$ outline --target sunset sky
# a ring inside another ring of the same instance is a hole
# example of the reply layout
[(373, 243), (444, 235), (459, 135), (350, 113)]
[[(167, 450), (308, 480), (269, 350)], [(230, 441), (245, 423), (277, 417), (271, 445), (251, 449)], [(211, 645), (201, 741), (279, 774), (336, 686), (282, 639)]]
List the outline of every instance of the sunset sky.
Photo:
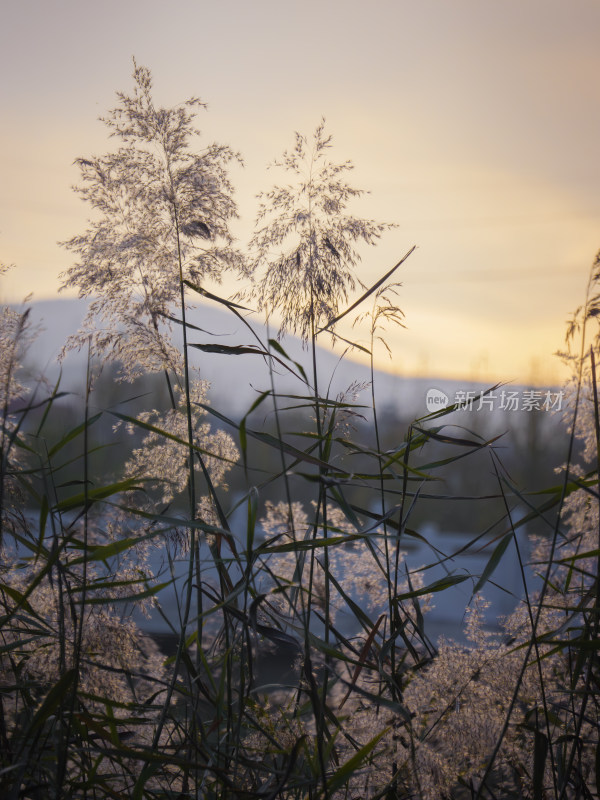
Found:
[[(198, 119), (203, 144), (218, 140), (241, 152), (246, 166), (232, 171), (241, 218), (234, 228), (242, 246), (250, 237), (257, 205), (254, 195), (282, 178), (265, 166), (293, 143), (294, 130), (310, 134), (324, 115), (334, 142), (331, 159), (354, 161), (353, 184), (371, 192), (350, 209), (358, 215), (399, 225), (374, 248), (365, 248), (358, 277), (371, 284), (415, 244), (418, 248), (397, 275), (404, 284), (399, 297), (408, 329), (389, 332), (393, 363), (380, 351), (378, 365), (403, 373), (495, 381), (555, 383), (565, 375), (553, 353), (563, 345), (566, 318), (583, 300), (589, 268), (600, 245), (600, 4), (595, 0), (380, 0), (369, 4), (352, 0), (224, 0), (220, 2), (108, 0), (101, 2), (23, 0), (3, 3), (0, 36), (0, 261), (17, 265), (0, 283), (0, 297), (16, 302), (32, 291), (36, 300), (57, 296), (60, 272), (71, 265), (73, 257), (56, 243), (84, 231), (89, 212), (70, 188), (79, 178), (74, 158), (101, 154), (112, 146), (98, 117), (115, 105), (115, 90), (131, 90), (132, 56), (153, 72), (156, 103), (170, 107), (196, 94), (210, 106)], [(235, 292), (237, 283), (223, 285), (222, 293)]]

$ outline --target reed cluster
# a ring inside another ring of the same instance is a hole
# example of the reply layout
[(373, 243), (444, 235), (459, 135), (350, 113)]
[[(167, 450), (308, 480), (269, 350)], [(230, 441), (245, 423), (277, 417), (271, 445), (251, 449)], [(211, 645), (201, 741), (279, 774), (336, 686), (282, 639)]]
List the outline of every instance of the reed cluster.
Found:
[[(63, 395), (60, 384), (26, 388), (19, 370), (33, 335), (26, 310), (0, 309), (0, 538), (0, 787), (5, 798), (264, 798), (349, 798), (598, 798), (597, 775), (600, 768), (598, 636), (600, 623), (598, 476), (600, 437), (595, 360), (600, 349), (600, 334), (589, 338), (600, 307), (600, 255), (593, 265), (586, 299), (568, 328), (566, 357), (573, 366), (567, 414), (570, 442), (556, 485), (534, 495), (517, 486), (505, 469), (496, 441), (451, 425), (457, 404), (413, 421), (391, 449), (382, 447), (372, 356), (388, 325), (403, 324), (396, 275), (411, 251), (370, 287), (356, 277), (361, 244), (374, 245), (389, 226), (349, 215), (348, 206), (360, 192), (346, 181), (351, 164), (330, 162), (331, 140), (321, 122), (313, 138), (296, 135), (295, 146), (275, 163), (287, 181), (262, 195), (254, 237), (245, 255), (235, 248), (229, 225), (237, 214), (227, 167), (240, 156), (221, 144), (195, 151), (197, 98), (170, 110), (155, 107), (149, 70), (135, 65), (133, 94), (118, 94), (118, 106), (104, 119), (119, 146), (103, 157), (82, 158), (80, 193), (95, 215), (87, 231), (65, 243), (78, 260), (62, 277), (91, 303), (84, 327), (65, 344), (89, 353), (82, 417), (54, 441), (47, 435)], [(429, 564), (411, 564), (406, 552), (424, 537), (415, 521), (422, 502), (436, 502), (452, 516), (453, 498), (441, 477), (459, 461), (484, 458), (490, 471), (489, 520), (477, 538), (489, 544), (488, 563), (479, 575), (467, 573), (459, 553), (434, 553)], [(209, 404), (209, 387), (189, 356), (197, 351), (229, 355), (233, 383), (237, 358), (261, 359), (269, 365), (269, 381), (242, 419), (231, 419)], [(372, 387), (353, 386), (335, 398), (319, 378), (317, 342), (338, 334), (338, 321), (355, 313), (370, 346), (342, 340), (371, 354)], [(129, 415), (123, 407), (95, 412), (89, 401), (99, 363), (116, 362), (123, 387), (145, 373), (161, 375), (170, 405)], [(485, 624), (485, 587), (507, 553), (514, 554), (523, 583), (513, 611), (494, 632)], [(458, 582), (471, 588), (463, 642), (428, 637), (426, 613)], [(92, 477), (94, 424), (109, 415), (117, 435), (136, 434), (118, 477)], [(193, 300), (218, 304), (244, 324), (239, 346), (216, 343), (188, 318)], [(164, 616), (174, 647), (166, 655), (135, 621), (134, 612)], [(540, 531), (531, 559), (537, 579), (532, 586), (517, 532), (534, 519)], [(228, 270), (235, 270), (245, 286), (233, 301), (207, 289)], [(281, 321), (280, 337), (270, 338), (248, 321), (249, 305)], [(287, 355), (284, 332), (298, 333), (306, 346), (304, 364)], [(161, 592), (170, 587), (177, 599), (177, 614), (170, 618), (161, 606)], [(245, 477), (245, 491), (230, 498), (226, 481), (235, 471)], [(371, 422), (369, 444), (353, 435), (358, 417)], [(280, 371), (295, 376), (297, 391), (279, 391)], [(266, 470), (255, 453), (272, 452), (276, 469)], [(260, 429), (258, 411), (274, 421), (274, 430)], [(442, 564), (446, 577), (432, 581), (431, 569)], [(64, 479), (74, 457), (79, 479)], [(575, 462), (576, 441), (583, 442), (583, 463)], [(307, 422), (297, 430), (298, 411)], [(280, 500), (267, 499), (274, 486)]]

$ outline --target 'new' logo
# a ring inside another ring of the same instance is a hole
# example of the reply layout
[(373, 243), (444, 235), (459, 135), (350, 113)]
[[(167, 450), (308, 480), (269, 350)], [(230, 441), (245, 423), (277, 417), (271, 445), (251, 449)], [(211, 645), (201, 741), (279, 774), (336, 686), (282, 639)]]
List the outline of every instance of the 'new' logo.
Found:
[(432, 388), (427, 391), (426, 398), (426, 406), (429, 412), (439, 411), (440, 410), (446, 408), (449, 402), (448, 396), (440, 390)]

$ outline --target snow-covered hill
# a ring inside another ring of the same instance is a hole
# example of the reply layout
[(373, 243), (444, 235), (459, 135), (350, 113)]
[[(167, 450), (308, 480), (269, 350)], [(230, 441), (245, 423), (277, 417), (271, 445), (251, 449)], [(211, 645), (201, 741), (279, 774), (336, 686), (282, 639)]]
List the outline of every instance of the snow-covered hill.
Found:
[[(237, 415), (243, 413), (261, 391), (271, 387), (267, 362), (259, 355), (228, 355), (196, 350), (190, 350), (193, 363), (200, 368), (202, 377), (211, 382), (211, 398), (227, 413)], [(27, 363), (33, 376), (42, 372), (51, 380), (55, 380), (60, 368), (57, 358), (68, 336), (77, 331), (85, 315), (88, 302), (73, 298), (62, 298), (32, 303), (31, 321), (42, 329), (28, 355)], [(457, 392), (478, 392), (489, 387), (482, 384), (444, 379), (405, 377), (378, 369), (374, 378), (378, 407), (399, 413), (405, 418), (427, 414), (426, 395), (431, 388), (446, 393), (452, 403)], [(216, 305), (202, 304), (191, 312), (189, 321), (211, 334), (194, 331), (190, 338), (191, 343), (221, 345), (256, 345), (257, 341), (242, 321)], [(324, 336), (317, 355), (320, 392), (334, 397), (355, 384), (367, 384), (370, 380), (369, 368), (347, 356), (342, 359), (339, 345), (333, 351), (328, 337)], [(62, 364), (62, 388), (73, 389), (83, 385), (86, 366), (86, 353), (71, 351)], [(295, 336), (288, 336), (280, 343), (292, 360), (301, 363), (309, 375), (310, 355)], [(278, 391), (300, 393), (303, 385), (281, 366), (276, 365), (276, 383)], [(267, 343), (267, 331), (261, 324), (252, 322), (253, 328), (263, 342)], [(370, 404), (370, 390), (361, 393), (361, 403)]]

